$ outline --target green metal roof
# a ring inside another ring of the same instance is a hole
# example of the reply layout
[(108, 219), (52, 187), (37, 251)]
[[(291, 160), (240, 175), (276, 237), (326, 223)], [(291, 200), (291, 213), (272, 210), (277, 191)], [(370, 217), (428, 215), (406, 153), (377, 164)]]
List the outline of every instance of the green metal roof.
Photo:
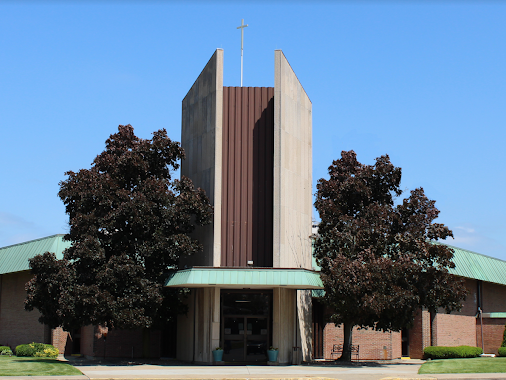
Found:
[(57, 258), (59, 259), (63, 258), (63, 252), (66, 248), (70, 247), (71, 243), (63, 240), (63, 234), (59, 234), (26, 242), (0, 248), (0, 274), (3, 274), (22, 271), (29, 270), (29, 265), (28, 260), (39, 254), (42, 254), (49, 251), (55, 253)]
[(210, 267), (196, 267), (183, 270), (173, 273), (164, 286), (173, 287), (179, 287), (198, 288), (207, 287), (234, 288), (240, 287), (255, 288), (260, 288), (283, 287), (295, 289), (319, 289), (323, 288), (319, 273), (310, 270), (302, 269), (262, 268), (232, 268)]
[[(194, 267), (194, 268), (177, 272), (167, 281), (166, 286), (191, 287), (197, 287), (212, 286), (209, 284), (218, 284), (223, 287), (234, 287), (243, 285), (248, 287), (283, 286), (300, 289), (322, 289), (322, 284), (318, 272), (302, 269), (260, 268), (228, 268)], [(55, 253), (57, 258), (61, 259), (66, 248), (70, 247), (71, 243), (63, 240), (64, 235), (60, 234), (0, 248), (0, 274), (29, 270), (28, 259), (48, 251)], [(463, 277), (506, 285), (506, 261), (494, 258), (456, 247), (450, 246), (454, 251), (454, 262), (456, 266), (450, 273)], [(313, 268), (319, 270), (314, 259)]]
[[(456, 247), (446, 244), (448, 246), (454, 249), (454, 256), (453, 261), (455, 264), (455, 268), (449, 270), (450, 273), (458, 276), (500, 284), (502, 285), (506, 285), (506, 261)], [(313, 269), (319, 271), (320, 269), (316, 263), (316, 260), (313, 256)], [(437, 244), (444, 244), (442, 243), (434, 243)]]
[(455, 268), (449, 270), (450, 273), (460, 276), (499, 284), (506, 285), (506, 261), (494, 258), (456, 247), (449, 246), (454, 249), (454, 256), (453, 261), (455, 264)]

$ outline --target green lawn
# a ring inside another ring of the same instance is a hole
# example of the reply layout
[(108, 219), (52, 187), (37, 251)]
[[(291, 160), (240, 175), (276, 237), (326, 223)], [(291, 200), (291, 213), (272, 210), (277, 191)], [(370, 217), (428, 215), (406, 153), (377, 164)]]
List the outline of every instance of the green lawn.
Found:
[(441, 359), (428, 361), (421, 366), (418, 373), (421, 374), (433, 374), (456, 373), (506, 373), (506, 357), (497, 357), (493, 358), (489, 357), (480, 357), (476, 358), (454, 359)]
[(16, 357), (0, 356), (0, 376), (56, 376), (83, 375), (80, 371), (67, 363), (53, 359), (28, 357)]

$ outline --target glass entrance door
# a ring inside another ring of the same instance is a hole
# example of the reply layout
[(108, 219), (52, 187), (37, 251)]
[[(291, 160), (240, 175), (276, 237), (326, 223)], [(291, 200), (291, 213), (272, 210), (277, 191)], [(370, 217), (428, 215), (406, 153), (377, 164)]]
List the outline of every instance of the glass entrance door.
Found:
[(224, 326), (223, 347), (224, 351), (223, 360), (226, 361), (244, 361), (245, 342), (244, 323), (244, 317), (225, 317), (222, 325)]
[(222, 305), (221, 342), (222, 342), (224, 351), (223, 360), (227, 362), (267, 362), (267, 350), (271, 341), (270, 332), (271, 317), (270, 316), (272, 293), (268, 292), (258, 293), (228, 292), (222, 291), (221, 301)]
[(246, 361), (267, 361), (266, 353), (268, 348), (268, 322), (267, 318), (246, 318), (247, 323), (246, 324), (248, 329), (246, 332)]

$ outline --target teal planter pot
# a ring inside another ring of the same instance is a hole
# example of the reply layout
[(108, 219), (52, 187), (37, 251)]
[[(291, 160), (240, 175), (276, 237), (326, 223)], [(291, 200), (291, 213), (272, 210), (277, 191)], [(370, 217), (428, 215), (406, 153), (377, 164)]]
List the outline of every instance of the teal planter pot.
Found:
[(278, 350), (268, 350), (267, 353), (268, 357), (268, 361), (272, 362), (276, 362), (278, 357)]
[(213, 352), (212, 350), (214, 361), (217, 362), (221, 362), (223, 359), (223, 350), (214, 350)]

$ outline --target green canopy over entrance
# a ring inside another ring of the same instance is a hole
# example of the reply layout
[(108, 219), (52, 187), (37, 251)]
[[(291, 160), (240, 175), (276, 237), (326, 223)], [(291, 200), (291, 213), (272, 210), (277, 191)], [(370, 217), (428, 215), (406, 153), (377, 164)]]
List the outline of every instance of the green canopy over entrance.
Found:
[(235, 268), (213, 267), (194, 267), (173, 273), (166, 282), (164, 286), (171, 287), (176, 287), (199, 288), (208, 287), (231, 288), (264, 288), (283, 287), (293, 289), (323, 289), (323, 285), (318, 272), (305, 269), (265, 268)]

